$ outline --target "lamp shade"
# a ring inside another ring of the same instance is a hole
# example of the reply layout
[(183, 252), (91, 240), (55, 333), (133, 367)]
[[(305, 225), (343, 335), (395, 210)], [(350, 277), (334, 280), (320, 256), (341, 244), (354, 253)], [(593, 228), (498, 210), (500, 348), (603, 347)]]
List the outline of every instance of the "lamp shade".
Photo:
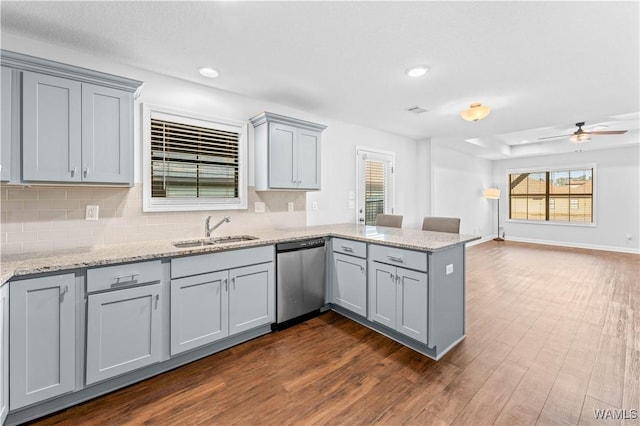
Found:
[(588, 141), (591, 140), (590, 135), (591, 134), (585, 133), (580, 133), (572, 135), (569, 139), (572, 143), (577, 144), (583, 143)]
[(499, 199), (500, 197), (500, 190), (496, 188), (488, 188), (483, 191), (483, 196), (488, 199)]
[(460, 115), (464, 120), (469, 121), (476, 121), (481, 120), (485, 118), (490, 114), (491, 108), (487, 106), (483, 106), (479, 103), (472, 103), (469, 108), (461, 112)]

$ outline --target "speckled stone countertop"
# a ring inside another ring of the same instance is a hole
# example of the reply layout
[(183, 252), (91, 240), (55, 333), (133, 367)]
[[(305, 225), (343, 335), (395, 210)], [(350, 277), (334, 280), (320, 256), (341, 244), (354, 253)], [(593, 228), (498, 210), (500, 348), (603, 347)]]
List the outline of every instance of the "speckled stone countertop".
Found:
[(298, 228), (251, 231), (246, 233), (259, 238), (254, 240), (177, 249), (170, 241), (154, 241), (113, 245), (60, 251), (55, 254), (41, 255), (34, 253), (1, 257), (0, 266), (0, 284), (4, 284), (13, 277), (48, 272), (77, 269), (128, 262), (166, 258), (267, 245), (316, 237), (336, 237), (421, 251), (436, 251), (479, 239), (479, 236), (431, 232), (412, 229), (403, 229), (347, 224), (337, 224)]

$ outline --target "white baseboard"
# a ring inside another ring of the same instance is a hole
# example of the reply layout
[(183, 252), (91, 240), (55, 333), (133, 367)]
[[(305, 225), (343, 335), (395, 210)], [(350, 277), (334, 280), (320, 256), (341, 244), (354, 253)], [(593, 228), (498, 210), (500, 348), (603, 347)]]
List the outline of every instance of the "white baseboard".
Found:
[[(541, 240), (516, 237), (508, 237), (507, 240), (510, 241), (538, 244), (556, 246), (578, 248), (626, 253), (636, 254), (640, 254), (640, 248), (619, 247), (588, 244), (568, 242), (563, 242), (548, 240)], [(483, 242), (483, 240), (479, 240), (478, 242)]]
[(496, 237), (494, 236), (487, 236), (485, 237), (480, 238), (482, 239), (472, 241), (468, 243), (466, 243), (466, 247), (470, 247), (479, 244), (489, 241), (493, 240)]

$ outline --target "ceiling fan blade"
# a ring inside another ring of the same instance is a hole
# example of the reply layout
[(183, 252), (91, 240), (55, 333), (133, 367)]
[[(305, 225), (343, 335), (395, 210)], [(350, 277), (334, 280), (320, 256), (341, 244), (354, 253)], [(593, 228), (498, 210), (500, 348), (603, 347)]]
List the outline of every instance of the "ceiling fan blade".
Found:
[(554, 139), (563, 138), (571, 136), (573, 134), (569, 134), (565, 135), (558, 135), (554, 136), (544, 137), (537, 138), (537, 140)]
[(612, 130), (610, 131), (600, 131), (584, 132), (586, 133), (596, 135), (610, 135), (623, 134), (627, 132), (627, 130)]

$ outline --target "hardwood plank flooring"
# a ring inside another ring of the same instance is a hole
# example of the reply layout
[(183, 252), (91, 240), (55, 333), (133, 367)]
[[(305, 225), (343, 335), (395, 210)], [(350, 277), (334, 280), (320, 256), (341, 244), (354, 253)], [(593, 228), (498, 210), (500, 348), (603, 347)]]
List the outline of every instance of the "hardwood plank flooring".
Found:
[[(632, 413), (640, 413), (640, 256), (636, 255), (518, 243), (490, 241), (467, 249), (467, 335), (464, 341), (437, 363), (335, 313), (331, 312), (285, 330), (264, 336), (164, 374), (36, 421), (36, 425), (226, 425), (231, 424), (286, 425), (367, 424), (395, 425), (502, 424), (608, 424), (639, 425)], [(594, 410), (618, 411), (629, 418), (596, 419)]]

